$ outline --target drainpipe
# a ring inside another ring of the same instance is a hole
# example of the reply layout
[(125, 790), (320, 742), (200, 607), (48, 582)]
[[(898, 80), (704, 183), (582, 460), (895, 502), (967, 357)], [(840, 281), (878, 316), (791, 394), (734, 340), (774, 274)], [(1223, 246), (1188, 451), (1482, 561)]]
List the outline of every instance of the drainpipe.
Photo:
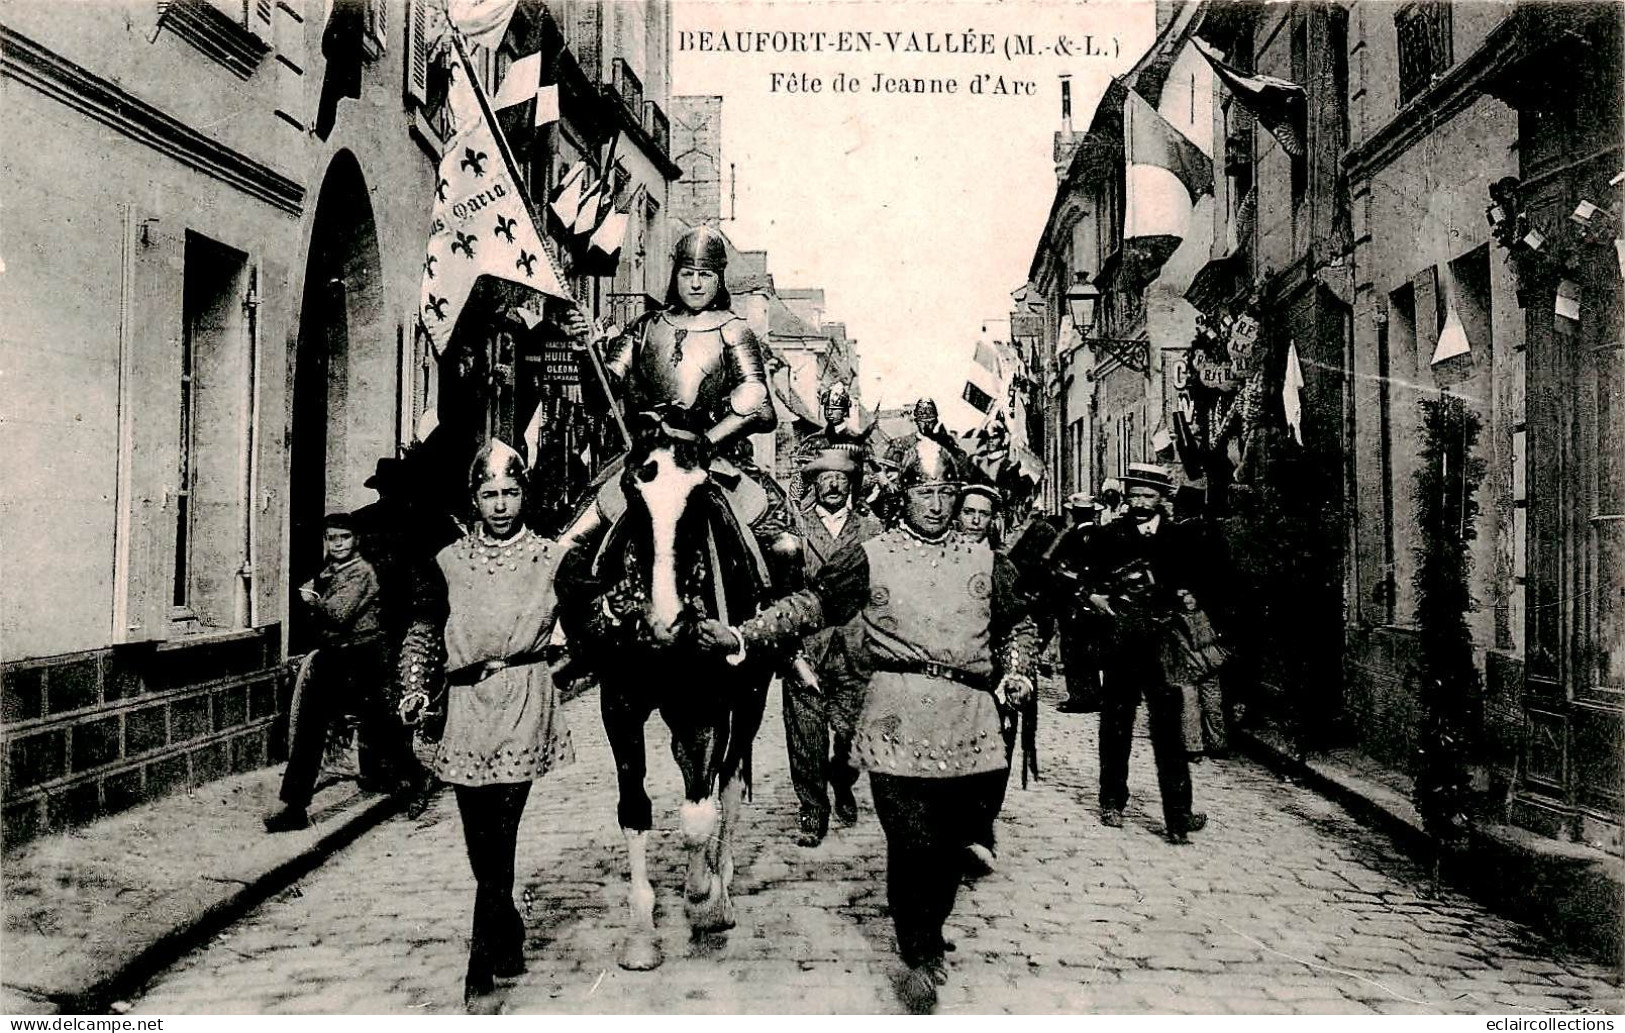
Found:
[(259, 465), (257, 455), (259, 436), (259, 410), (258, 383), (260, 359), (260, 327), (258, 317), (260, 301), (257, 289), (259, 269), (250, 271), (250, 283), (243, 305), (248, 324), (247, 418), (244, 444), (245, 452), (245, 501), (242, 524), (243, 544), (245, 561), (240, 573), (239, 587), (246, 597), (239, 611), (240, 617), (246, 617), (246, 626), (252, 628), (259, 625), (257, 590), (257, 550), (255, 513), (260, 501)]

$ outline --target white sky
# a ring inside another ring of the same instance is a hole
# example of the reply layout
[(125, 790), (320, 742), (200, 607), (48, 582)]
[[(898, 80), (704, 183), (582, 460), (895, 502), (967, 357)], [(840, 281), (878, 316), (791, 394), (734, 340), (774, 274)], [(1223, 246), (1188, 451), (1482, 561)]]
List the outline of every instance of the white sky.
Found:
[[(891, 407), (935, 394), (947, 415), (965, 382), (965, 365), (983, 324), (1007, 317), (1011, 293), (1023, 284), (1055, 192), (1051, 136), (1060, 126), (1060, 73), (1073, 75), (1073, 127), (1084, 129), (1111, 75), (1125, 71), (1153, 40), (1153, 6), (1138, 0), (872, 3), (865, 0), (779, 0), (729, 3), (673, 0), (672, 93), (723, 95), (723, 159), (737, 168), (737, 221), (722, 224), (738, 247), (766, 251), (778, 287), (824, 287), (829, 321), (842, 321), (859, 344), (864, 402)], [(872, 31), (875, 50), (865, 53), (699, 53), (679, 46), (683, 31), (775, 30)], [(998, 55), (890, 53), (883, 32), (963, 34), (967, 31), (993, 34)], [(895, 77), (954, 77), (960, 82), (953, 97), (869, 93), (877, 71)], [(1036, 83), (1034, 97), (968, 95), (969, 80), (983, 72)], [(770, 93), (773, 71), (802, 72), (824, 79), (823, 94)], [(1007, 60), (1001, 52), (1007, 34), (1031, 35), (1038, 53)], [(859, 78), (862, 93), (831, 93), (831, 78), (841, 70)], [(1078, 51), (1088, 34), (1110, 56), (1084, 56)], [(1064, 36), (1073, 42), (1072, 56), (1041, 52)], [(725, 168), (722, 215), (729, 215)]]

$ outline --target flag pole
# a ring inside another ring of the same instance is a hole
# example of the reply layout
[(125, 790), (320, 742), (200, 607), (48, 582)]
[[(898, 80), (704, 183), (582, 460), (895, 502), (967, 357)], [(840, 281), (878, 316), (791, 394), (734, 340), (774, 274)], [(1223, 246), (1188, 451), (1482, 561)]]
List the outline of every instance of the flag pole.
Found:
[[(541, 227), (535, 227), (536, 217), (530, 198), (501, 128), (480, 86), (464, 47), (462, 33), (454, 31), (451, 39), (464, 73), (468, 76), (472, 91), (481, 109), (482, 116), (490, 127), (503, 161), (516, 188), (519, 192), (538, 235), (545, 245), (547, 238)], [(585, 346), (595, 374), (608, 401), (611, 414), (625, 446), (630, 450), (631, 438), (620, 406), (610, 385), (605, 368), (590, 338)], [(554, 271), (561, 286), (567, 291), (571, 290), (567, 280), (555, 264)], [(580, 301), (572, 293), (568, 300), (580, 311)], [(548, 262), (552, 264), (554, 259), (544, 246), (543, 251)]]

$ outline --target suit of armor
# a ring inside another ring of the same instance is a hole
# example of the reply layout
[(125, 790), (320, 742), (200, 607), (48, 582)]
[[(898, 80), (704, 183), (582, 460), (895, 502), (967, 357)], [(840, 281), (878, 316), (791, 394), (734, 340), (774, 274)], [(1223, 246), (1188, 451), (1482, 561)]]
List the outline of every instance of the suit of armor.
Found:
[(605, 353), (605, 369), (620, 390), (628, 412), (648, 411), (667, 404), (688, 408), (700, 425), (690, 428), (702, 431), (721, 452), (752, 434), (774, 430), (778, 420), (770, 399), (762, 346), (743, 318), (729, 310), (684, 311), (680, 306), (645, 315), (608, 344)]

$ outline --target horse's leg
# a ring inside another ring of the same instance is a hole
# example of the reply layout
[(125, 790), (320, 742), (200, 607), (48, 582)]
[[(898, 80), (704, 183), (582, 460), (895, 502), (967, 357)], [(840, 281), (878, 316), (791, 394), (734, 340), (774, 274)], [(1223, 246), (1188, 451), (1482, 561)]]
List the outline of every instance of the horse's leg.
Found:
[(732, 712), (732, 732), (722, 768), (720, 833), (718, 837), (715, 865), (720, 887), (720, 904), (717, 910), (722, 928), (732, 928), (737, 922), (731, 898), (731, 884), (735, 868), (732, 845), (742, 817), (745, 783), (752, 746), (763, 716), (770, 676), (763, 675), (764, 683)]
[(685, 896), (690, 903), (704, 900), (710, 894), (712, 871), (708, 856), (718, 830), (719, 813), (714, 774), (716, 768), (712, 760), (714, 731), (703, 722), (673, 721), (668, 717), (673, 755), (684, 780), (684, 801), (680, 808), (680, 831), (688, 858), (688, 869), (685, 881)]
[(653, 913), (655, 893), (648, 877), (646, 855), (648, 833), (652, 823), (652, 806), (644, 787), (645, 751), (643, 727), (649, 712), (606, 681), (600, 686), (601, 710), (607, 735), (615, 759), (619, 798), (618, 819), (628, 848), (629, 870), (629, 928), (617, 956), (618, 965), (631, 970), (648, 970), (658, 967), (663, 960), (655, 932)]

